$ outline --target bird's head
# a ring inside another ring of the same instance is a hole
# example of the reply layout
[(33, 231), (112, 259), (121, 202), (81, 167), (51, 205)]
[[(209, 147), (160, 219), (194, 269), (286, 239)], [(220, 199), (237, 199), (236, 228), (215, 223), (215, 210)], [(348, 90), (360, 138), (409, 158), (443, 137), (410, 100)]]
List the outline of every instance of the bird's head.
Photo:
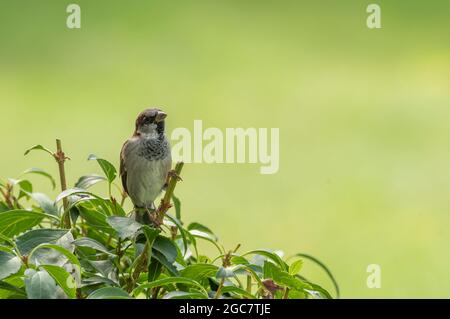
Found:
[(160, 109), (156, 108), (150, 108), (141, 112), (138, 116), (136, 120), (135, 135), (142, 135), (152, 137), (157, 137), (164, 134), (165, 124), (164, 120), (168, 115)]

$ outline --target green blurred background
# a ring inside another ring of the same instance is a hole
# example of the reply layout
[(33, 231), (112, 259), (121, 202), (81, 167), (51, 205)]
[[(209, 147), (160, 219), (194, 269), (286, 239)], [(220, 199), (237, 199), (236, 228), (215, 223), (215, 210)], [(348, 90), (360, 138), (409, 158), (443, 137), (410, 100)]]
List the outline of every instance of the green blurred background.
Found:
[[(229, 249), (241, 242), (244, 250), (259, 248), (283, 249), (287, 255), (299, 252), (310, 253), (323, 260), (334, 272), (341, 286), (343, 297), (450, 297), (450, 232), (450, 1), (277, 1), (259, 0), (195, 1), (86, 1), (30, 1), (0, 0), (0, 92), (1, 138), (0, 177), (16, 177), (27, 168), (37, 166), (56, 174), (56, 166), (46, 154), (37, 152), (24, 157), (23, 151), (36, 143), (54, 148), (54, 139), (58, 136), (71, 160), (67, 165), (70, 185), (81, 175), (99, 171), (95, 163), (85, 160), (92, 152), (117, 164), (121, 144), (132, 132), (136, 114), (147, 106), (160, 105), (169, 113), (167, 128), (186, 127), (192, 129), (194, 119), (202, 119), (205, 127), (280, 127), (280, 171), (273, 175), (259, 175), (259, 164), (190, 164), (185, 167), (183, 183), (177, 187), (185, 222), (198, 221), (211, 227)], [(366, 6), (374, 2), (382, 7), (382, 30), (371, 30), (366, 27)], [(80, 4), (82, 12), (82, 29), (66, 29), (66, 6), (72, 2)], [(368, 289), (366, 267), (373, 262), (382, 268), (382, 288)], [(331, 290), (331, 285), (324, 274), (312, 264), (306, 263), (305, 274)], [(31, 177), (41, 191), (52, 192), (46, 180)], [(103, 193), (104, 186), (95, 189)]]

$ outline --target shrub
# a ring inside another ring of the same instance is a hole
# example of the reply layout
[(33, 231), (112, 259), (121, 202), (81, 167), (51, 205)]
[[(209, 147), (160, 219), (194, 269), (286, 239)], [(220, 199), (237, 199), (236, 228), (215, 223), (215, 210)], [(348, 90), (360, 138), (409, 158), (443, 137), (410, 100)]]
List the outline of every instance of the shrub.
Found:
[[(310, 255), (298, 254), (288, 259), (292, 261), (289, 265), (279, 252), (262, 249), (239, 253), (239, 244), (235, 249), (227, 250), (220, 244), (216, 235), (207, 227), (194, 221), (186, 226), (181, 220), (181, 202), (173, 193), (178, 179), (172, 177), (160, 205), (155, 212), (163, 222), (160, 228), (138, 223), (125, 212), (123, 206), (126, 196), (118, 186), (122, 197), (118, 202), (112, 193), (117, 174), (115, 167), (106, 160), (92, 155), (88, 158), (97, 162), (105, 175), (88, 175), (80, 177), (73, 188), (66, 189), (64, 165), (66, 159), (58, 140), (56, 153), (39, 145), (32, 148), (24, 154), (37, 150), (49, 153), (58, 162), (61, 186), (63, 190), (54, 201), (44, 194), (35, 191), (31, 182), (23, 176), (36, 174), (46, 177), (55, 189), (56, 180), (45, 171), (35, 168), (25, 171), (20, 179), (9, 179), (0, 183), (0, 190), (3, 198), (0, 202), (0, 298), (86, 298), (90, 299), (125, 298), (331, 298), (330, 294), (323, 288), (300, 275), (304, 258), (314, 262), (326, 271), (335, 286), (337, 297), (340, 293), (336, 282), (326, 266)], [(209, 257), (200, 253), (196, 244), (200, 241), (207, 241), (217, 249), (217, 256)], [(103, 198), (88, 190), (91, 186), (101, 182), (107, 184), (109, 197)], [(182, 162), (176, 165), (177, 172), (181, 174)], [(169, 211), (173, 202), (174, 213)]]

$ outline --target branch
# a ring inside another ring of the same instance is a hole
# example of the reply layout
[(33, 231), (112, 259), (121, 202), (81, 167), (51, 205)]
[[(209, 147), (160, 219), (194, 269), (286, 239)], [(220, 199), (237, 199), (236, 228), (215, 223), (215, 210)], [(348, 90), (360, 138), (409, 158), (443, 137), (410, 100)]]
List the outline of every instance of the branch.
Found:
[(170, 175), (170, 176), (167, 188), (164, 196), (159, 206), (156, 211), (156, 215), (158, 219), (158, 221), (162, 223), (165, 215), (168, 210), (171, 206), (170, 202), (175, 188), (178, 181), (181, 180), (180, 176), (184, 163), (182, 162), (178, 162), (175, 167), (175, 168)]
[[(60, 179), (61, 187), (61, 191), (65, 191), (67, 188), (67, 184), (66, 180), (64, 164), (67, 158), (62, 150), (61, 141), (62, 140), (56, 139), (57, 151), (53, 156), (58, 164)], [(68, 211), (67, 210), (69, 206), (66, 196), (63, 200), (64, 213), (63, 220), (64, 227), (68, 229), (71, 227), (70, 215)]]
[(14, 206), (11, 200), (11, 187), (8, 182), (5, 187), (6, 191), (6, 193), (0, 186), (0, 191), (5, 199), (5, 201), (7, 205), (10, 209), (14, 209)]

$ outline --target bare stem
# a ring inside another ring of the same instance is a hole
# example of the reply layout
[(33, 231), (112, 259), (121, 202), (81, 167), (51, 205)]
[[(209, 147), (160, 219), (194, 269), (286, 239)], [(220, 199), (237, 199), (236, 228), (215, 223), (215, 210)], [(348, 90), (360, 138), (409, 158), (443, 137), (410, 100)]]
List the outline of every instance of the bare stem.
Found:
[[(225, 268), (229, 267), (231, 264), (231, 259), (233, 251), (229, 251), (229, 252), (225, 254), (222, 260), (222, 266)], [(222, 278), (219, 284), (218, 288), (214, 297), (214, 299), (218, 299), (220, 296), (222, 292), (222, 289), (224, 285), (224, 282), (225, 278)], [(236, 247), (235, 252), (240, 246), (240, 244)]]
[(143, 251), (136, 261), (136, 266), (133, 272), (128, 285), (129, 292), (131, 292), (135, 286), (138, 279), (142, 271), (143, 272), (148, 266), (148, 259), (150, 248), (148, 241), (147, 241), (144, 247)]
[(175, 240), (177, 236), (178, 228), (175, 226), (171, 226), (170, 228), (171, 236), (172, 240)]
[(252, 277), (249, 275), (247, 275), (247, 285), (246, 289), (248, 293), (251, 293), (252, 291)]
[(120, 205), (122, 208), (124, 204), (127, 197), (127, 195), (125, 191), (126, 190), (122, 190), (121, 195)]
[(159, 206), (156, 211), (156, 215), (158, 219), (158, 221), (162, 223), (165, 215), (168, 210), (171, 206), (170, 201), (177, 183), (180, 179), (181, 170), (182, 170), (184, 163), (179, 161), (176, 165), (174, 171), (173, 169), (173, 174), (171, 174), (165, 194)]
[(221, 293), (224, 283), (224, 278), (222, 278), (219, 285), (215, 295), (214, 298), (214, 299), (218, 299), (220, 297)]
[(155, 287), (152, 292), (152, 299), (157, 299), (159, 293), (161, 289), (161, 286), (157, 286), (159, 287)]
[(289, 289), (290, 288), (286, 287), (283, 295), (283, 299), (288, 299), (289, 293)]
[[(59, 172), (61, 187), (61, 191), (63, 191), (67, 190), (67, 185), (64, 164), (67, 158), (62, 150), (61, 141), (62, 140), (56, 139), (57, 151), (54, 155), (55, 160), (58, 164)], [(70, 215), (68, 211), (67, 210), (69, 205), (68, 202), (67, 198), (63, 198), (63, 205), (64, 209), (63, 224), (65, 228), (70, 229), (71, 227)]]

